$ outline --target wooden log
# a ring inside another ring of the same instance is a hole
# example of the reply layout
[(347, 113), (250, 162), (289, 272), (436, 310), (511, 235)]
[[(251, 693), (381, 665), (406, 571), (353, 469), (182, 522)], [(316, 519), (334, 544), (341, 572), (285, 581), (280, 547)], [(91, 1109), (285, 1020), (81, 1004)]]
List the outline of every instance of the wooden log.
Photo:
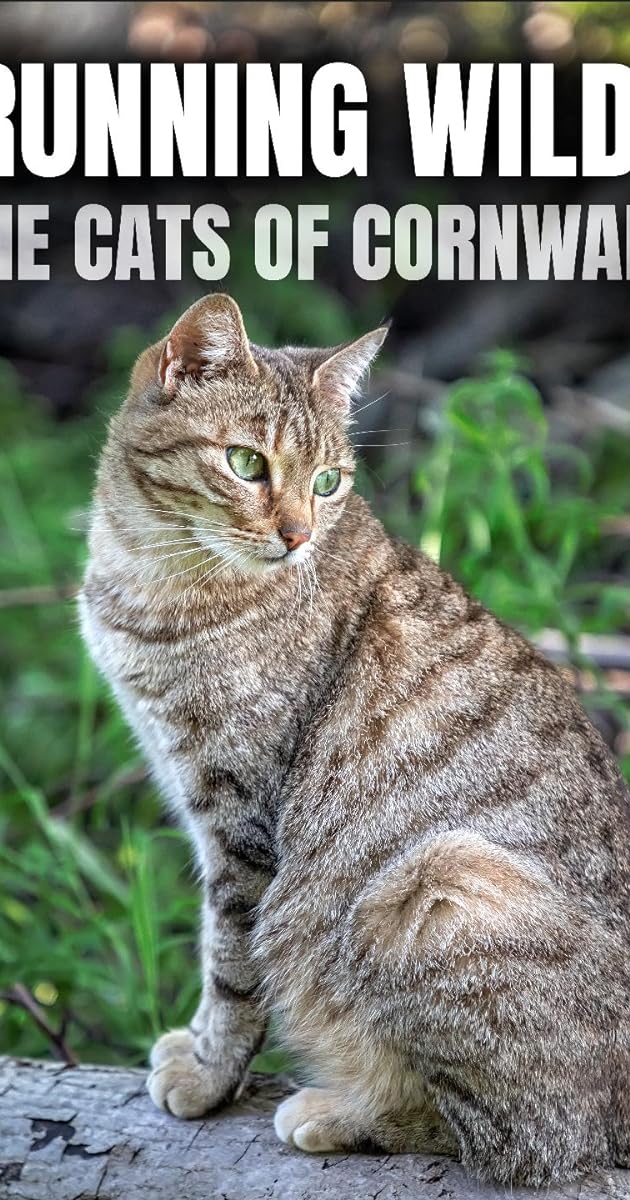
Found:
[[(506, 1189), (481, 1185), (456, 1162), (439, 1156), (342, 1154), (311, 1156), (280, 1144), (271, 1124), (273, 1109), (289, 1088), (286, 1081), (256, 1075), (238, 1105), (203, 1120), (181, 1122), (154, 1108), (146, 1093), (144, 1071), (98, 1066), (66, 1067), (53, 1062), (0, 1058), (0, 1200), (319, 1200), (501, 1200), (506, 1200)], [(630, 1200), (630, 1172), (608, 1171), (581, 1181), (544, 1191), (544, 1200)], [(532, 1200), (531, 1190), (511, 1189), (510, 1200)]]

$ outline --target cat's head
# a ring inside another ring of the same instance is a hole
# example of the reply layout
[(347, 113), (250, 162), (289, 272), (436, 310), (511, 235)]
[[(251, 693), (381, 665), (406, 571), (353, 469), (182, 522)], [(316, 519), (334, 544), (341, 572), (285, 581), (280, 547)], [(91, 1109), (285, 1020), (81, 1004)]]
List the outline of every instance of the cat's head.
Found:
[(181, 317), (165, 340), (145, 351), (134, 368), (130, 394), (112, 429), (112, 440), (133, 493), (132, 511), (149, 514), (154, 524), (185, 524), (204, 548), (244, 572), (258, 572), (298, 563), (310, 554), (319, 537), (338, 520), (353, 481), (355, 461), (348, 433), (352, 396), (388, 332), (384, 326), (347, 345), (326, 349), (262, 349), (249, 342), (238, 305), (228, 296), (215, 294), (197, 302)]

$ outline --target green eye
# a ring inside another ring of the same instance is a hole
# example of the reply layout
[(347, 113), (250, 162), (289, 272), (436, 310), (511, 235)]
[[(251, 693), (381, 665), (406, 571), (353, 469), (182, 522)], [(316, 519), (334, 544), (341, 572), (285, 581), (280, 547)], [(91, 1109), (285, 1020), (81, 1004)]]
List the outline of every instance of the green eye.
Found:
[(313, 484), (313, 493), (319, 496), (329, 496), (337, 490), (340, 484), (341, 478), (341, 471), (337, 468), (330, 468), (319, 473), (316, 477)]
[(235, 474), (240, 478), (250, 481), (257, 481), (267, 477), (267, 462), (263, 455), (256, 451), (245, 447), (229, 447), (226, 452), (228, 461)]

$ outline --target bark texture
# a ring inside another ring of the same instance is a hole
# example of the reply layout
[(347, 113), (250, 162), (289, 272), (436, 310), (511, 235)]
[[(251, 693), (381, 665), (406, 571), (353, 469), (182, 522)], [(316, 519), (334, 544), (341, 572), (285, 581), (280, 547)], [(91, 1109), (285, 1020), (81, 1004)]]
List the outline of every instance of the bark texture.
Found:
[[(482, 1187), (450, 1159), (416, 1155), (386, 1156), (352, 1155), (309, 1156), (283, 1146), (274, 1135), (271, 1117), (276, 1104), (287, 1092), (287, 1082), (257, 1076), (239, 1105), (202, 1121), (179, 1122), (154, 1108), (145, 1091), (145, 1072), (96, 1066), (66, 1067), (42, 1061), (0, 1059), (0, 1200), (320, 1200), (504, 1200), (504, 1188)], [(544, 1200), (630, 1200), (630, 1172), (615, 1171), (544, 1193)], [(533, 1195), (528, 1189), (514, 1189), (510, 1200), (525, 1200)]]

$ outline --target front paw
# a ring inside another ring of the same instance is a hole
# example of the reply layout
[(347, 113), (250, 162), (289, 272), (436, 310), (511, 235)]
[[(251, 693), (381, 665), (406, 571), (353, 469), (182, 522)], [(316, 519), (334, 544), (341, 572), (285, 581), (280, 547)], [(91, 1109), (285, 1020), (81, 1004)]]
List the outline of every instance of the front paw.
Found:
[(227, 1086), (224, 1074), (212, 1063), (205, 1060), (196, 1049), (196, 1039), (190, 1030), (178, 1029), (162, 1035), (153, 1047), (150, 1057), (152, 1069), (147, 1081), (147, 1088), (154, 1103), (178, 1118), (191, 1119), (200, 1117), (226, 1100), (231, 1089)]
[(347, 1147), (349, 1139), (342, 1129), (342, 1124), (339, 1120), (342, 1110), (339, 1096), (330, 1090), (322, 1088), (304, 1088), (284, 1101), (275, 1112), (274, 1127), (279, 1138), (284, 1142), (311, 1153), (324, 1152), (330, 1153)]

